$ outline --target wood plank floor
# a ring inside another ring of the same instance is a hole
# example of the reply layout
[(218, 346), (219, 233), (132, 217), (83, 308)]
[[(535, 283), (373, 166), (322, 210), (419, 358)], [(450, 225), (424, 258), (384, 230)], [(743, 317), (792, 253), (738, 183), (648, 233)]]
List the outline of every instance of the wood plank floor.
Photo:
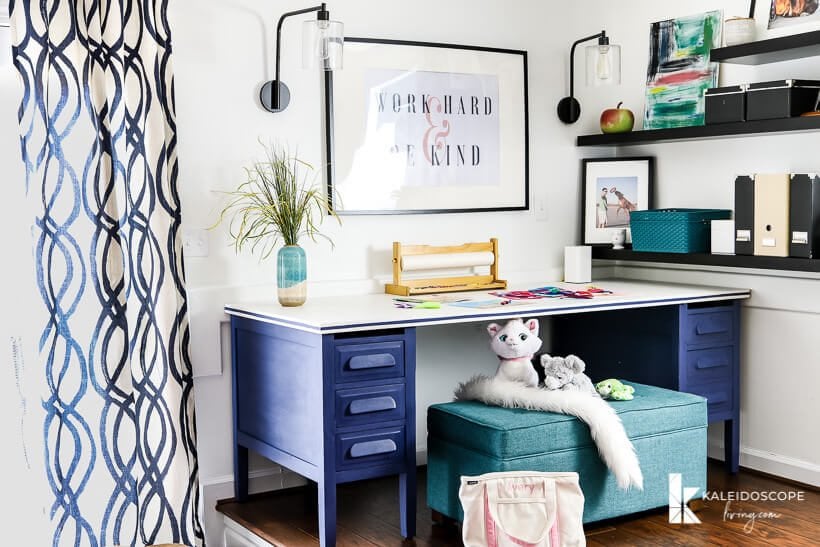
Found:
[[(725, 501), (704, 501), (696, 513), (702, 524), (669, 524), (667, 510), (663, 509), (587, 526), (587, 543), (590, 547), (613, 546), (769, 546), (820, 546), (820, 492), (816, 489), (743, 470), (735, 476), (725, 473), (721, 463), (710, 460), (708, 482), (709, 492), (760, 492), (803, 491), (804, 501), (735, 501), (727, 509)], [(413, 541), (403, 541), (399, 533), (398, 500), (398, 480), (392, 477), (341, 485), (338, 489), (338, 546), (462, 546), (458, 528), (432, 524), (430, 511), (426, 505), (426, 468), (419, 468), (418, 536)], [(307, 487), (255, 496), (242, 505), (227, 499), (216, 506), (219, 511), (274, 545), (292, 547), (316, 546), (318, 528), (315, 504)], [(750, 523), (749, 513), (768, 514)]]

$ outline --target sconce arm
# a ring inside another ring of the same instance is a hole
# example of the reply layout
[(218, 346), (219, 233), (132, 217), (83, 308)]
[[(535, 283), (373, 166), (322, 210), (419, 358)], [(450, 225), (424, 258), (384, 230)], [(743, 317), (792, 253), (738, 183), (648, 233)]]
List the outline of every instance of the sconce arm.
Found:
[(320, 5), (284, 13), (279, 19), (277, 24), (276, 47), (275, 70), (275, 84), (272, 90), (272, 100), (274, 108), (278, 109), (280, 101), (279, 90), (280, 74), (281, 42), (281, 32), (284, 21), (287, 17), (312, 12), (319, 12), (319, 19), (329, 19), (325, 2)]
[(599, 44), (603, 41), (608, 42), (605, 31), (600, 31), (602, 32), (582, 38), (574, 42), (571, 47), (570, 58), (570, 98), (574, 98), (574, 56), (576, 47), (580, 44), (595, 39), (599, 39)]

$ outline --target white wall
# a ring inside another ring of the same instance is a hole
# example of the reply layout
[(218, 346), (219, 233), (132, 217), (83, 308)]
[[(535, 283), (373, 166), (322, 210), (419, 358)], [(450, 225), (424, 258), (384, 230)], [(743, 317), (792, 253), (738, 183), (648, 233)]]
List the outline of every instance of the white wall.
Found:
[[(42, 415), (39, 396), (39, 374), (36, 357), (35, 325), (24, 311), (36, 297), (33, 281), (34, 275), (30, 230), (32, 218), (25, 204), (24, 170), (22, 166), (16, 114), (22, 87), (11, 61), (9, 28), (0, 27), (0, 137), (0, 181), (3, 186), (3, 198), (0, 202), (0, 231), (3, 235), (3, 268), (0, 298), (5, 310), (0, 316), (0, 437), (3, 441), (3, 479), (5, 492), (14, 494), (0, 496), (0, 527), (4, 532), (3, 543), (46, 545), (48, 541), (45, 512), (48, 501), (42, 454)], [(0, 9), (0, 24), (4, 21), (5, 6)]]
[[(347, 35), (471, 44), (528, 50), (529, 56), (530, 101), (531, 198), (547, 203), (547, 220), (539, 223), (532, 212), (384, 217), (346, 217), (341, 227), (325, 224), (337, 247), (308, 244), (310, 294), (378, 290), (388, 276), (391, 241), (442, 243), (501, 238), (501, 275), (516, 282), (559, 278), (562, 246), (577, 241), (578, 158), (614, 154), (613, 149), (577, 149), (573, 137), (597, 131), (598, 112), (622, 100), (641, 117), (649, 21), (725, 6), (726, 15), (742, 14), (747, 2), (685, 2), (634, 0), (628, 4), (593, 0), (578, 17), (538, 0), (418, 2), (339, 0), (329, 6), (333, 16), (345, 22)], [(253, 0), (179, 0), (170, 7), (174, 33), (181, 192), (185, 227), (199, 228), (211, 225), (217, 216), (219, 192), (241, 181), (243, 167), (260, 154), (258, 139), (277, 140), (298, 147), (301, 156), (317, 165), (322, 160), (319, 76), (299, 68), (299, 22), (290, 20), (286, 28), (283, 77), (295, 95), (287, 111), (274, 115), (263, 112), (256, 103), (258, 85), (272, 77), (275, 23), (281, 12), (306, 6), (298, 1), (260, 2)], [(816, 420), (820, 410), (814, 392), (820, 368), (812, 334), (820, 331), (820, 293), (817, 279), (772, 276), (767, 272), (704, 272), (694, 269), (620, 267), (622, 275), (754, 288), (754, 297), (744, 308), (742, 439), (744, 464), (817, 484), (820, 448)], [(221, 228), (210, 233), (210, 254), (204, 258), (186, 258), (195, 368), (217, 373), (196, 379), (200, 466), (212, 544), (218, 531), (212, 509), (215, 499), (231, 496), (230, 373), (219, 374), (227, 349), (221, 308), (229, 300), (275, 297), (274, 265), (250, 256), (235, 256)], [(619, 154), (650, 154), (658, 157), (657, 205), (731, 207), (733, 174), (758, 170), (818, 170), (816, 133), (666, 144), (622, 149)], [(449, 399), (454, 385), (475, 372), (492, 371), (495, 361), (487, 349), (482, 325), (463, 325), (446, 329), (419, 329), (419, 439), (423, 442), (424, 409), (428, 403)], [(604, 28), (623, 49), (623, 84), (617, 88), (586, 89), (577, 81), (583, 113), (579, 123), (567, 128), (554, 117), (555, 104), (566, 93), (568, 49), (573, 40)], [(10, 71), (0, 80), (0, 164), (11, 189), (22, 183), (15, 117), (20, 92)], [(726, 67), (723, 80), (811, 76), (811, 60), (754, 69)], [(256, 458), (252, 463), (255, 488), (263, 489), (292, 484), (297, 479)], [(11, 377), (4, 381), (3, 439), (10, 439), (19, 415)], [(4, 203), (4, 233), (19, 232), (30, 220), (12, 203), (23, 196), (10, 190)], [(3, 302), (15, 302), (31, 274), (23, 261), (12, 282), (3, 285)], [(28, 238), (20, 234), (7, 249), (11, 259), (26, 257)], [(19, 332), (21, 325), (9, 320), (0, 327), (3, 340)], [(719, 445), (720, 432), (712, 431), (711, 443)], [(36, 527), (15, 527), (30, 534)]]

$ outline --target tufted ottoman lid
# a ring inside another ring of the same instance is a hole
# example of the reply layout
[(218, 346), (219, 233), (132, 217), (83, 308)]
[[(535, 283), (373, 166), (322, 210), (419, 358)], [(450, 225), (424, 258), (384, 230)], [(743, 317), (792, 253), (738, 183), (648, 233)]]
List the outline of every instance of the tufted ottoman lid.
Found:
[[(594, 445), (587, 426), (574, 416), (548, 412), (504, 408), (473, 401), (459, 401), (432, 405), (428, 410), (428, 434), (475, 451), (503, 459), (550, 453)], [(674, 431), (705, 427), (707, 423), (706, 399), (699, 396), (623, 380), (635, 388), (634, 399), (630, 401), (611, 401), (621, 420), (630, 439), (660, 435)]]

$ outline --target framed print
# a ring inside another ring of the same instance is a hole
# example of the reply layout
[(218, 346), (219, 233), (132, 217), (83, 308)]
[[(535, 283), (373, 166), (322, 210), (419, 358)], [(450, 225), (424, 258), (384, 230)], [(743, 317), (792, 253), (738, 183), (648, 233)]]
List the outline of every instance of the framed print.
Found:
[(617, 230), (626, 229), (626, 241), (631, 243), (630, 216), (631, 211), (651, 209), (653, 205), (653, 191), (654, 157), (635, 157), (633, 158), (599, 158), (582, 160), (582, 231), (584, 244), (608, 244), (612, 242), (612, 236)]
[(332, 174), (327, 188), (331, 207), (340, 214), (446, 213), (528, 209), (528, 121), (526, 52), (468, 46), (360, 38), (345, 38), (345, 68), (332, 76), (327, 124)]
[(771, 0), (768, 28), (773, 29), (799, 24), (812, 23), (816, 26), (820, 21), (820, 0)]

